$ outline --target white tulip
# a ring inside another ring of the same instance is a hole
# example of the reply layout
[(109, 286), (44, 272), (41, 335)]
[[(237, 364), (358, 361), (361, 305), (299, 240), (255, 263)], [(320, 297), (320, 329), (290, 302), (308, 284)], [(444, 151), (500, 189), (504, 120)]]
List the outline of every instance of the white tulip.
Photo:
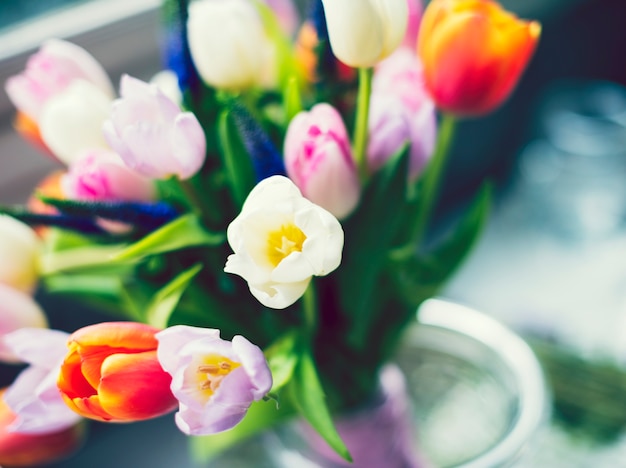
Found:
[(34, 288), (38, 279), (39, 267), (39, 258), (42, 246), (39, 238), (29, 226), (7, 215), (0, 215), (0, 283), (7, 285), (26, 292), (31, 292)]
[(336, 269), (340, 264), (344, 238), (343, 231), (340, 224), (332, 214), (304, 198), (290, 179), (282, 176), (273, 176), (260, 182), (250, 193), (239, 215), (228, 227), (227, 239), (235, 254), (229, 256), (224, 271), (242, 276), (247, 281), (251, 292), (262, 304), (270, 308), (283, 309), (297, 301), (305, 293), (312, 276), (324, 276)]
[(339, 60), (352, 67), (371, 67), (392, 53), (400, 44), (403, 40), (408, 21), (408, 7), (407, 0), (322, 0), (327, 23), (330, 42), (333, 53)]
[(234, 90), (241, 90), (255, 86), (268, 87), (274, 86), (277, 80), (276, 47), (270, 40), (258, 11), (250, 0), (203, 0), (192, 3), (189, 8), (188, 27), (188, 39), (192, 59), (200, 75), (205, 82), (213, 87)]
[(49, 99), (42, 110), (39, 122), (40, 131), (43, 141), (57, 158), (68, 165), (85, 149), (108, 148), (102, 129), (103, 123), (109, 116), (112, 98), (93, 84), (83, 80), (76, 80), (63, 91)]

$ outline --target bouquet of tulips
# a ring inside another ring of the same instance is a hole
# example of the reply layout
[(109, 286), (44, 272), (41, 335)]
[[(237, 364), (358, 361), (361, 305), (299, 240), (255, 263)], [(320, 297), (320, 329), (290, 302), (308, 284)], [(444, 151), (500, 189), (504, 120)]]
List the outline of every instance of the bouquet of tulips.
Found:
[[(0, 463), (9, 463), (18, 447), (50, 444), (58, 434), (70, 432), (82, 418), (116, 422), (144, 420), (175, 411), (175, 422), (183, 433), (200, 437), (209, 454), (299, 413), (339, 455), (348, 460), (352, 455), (334, 426), (332, 415), (357, 407), (374, 394), (379, 370), (392, 356), (405, 328), (413, 321), (417, 305), (437, 292), (468, 252), (484, 224), (489, 208), (489, 186), (479, 191), (448, 235), (426, 239), (456, 118), (482, 116), (497, 107), (510, 95), (534, 50), (541, 30), (537, 23), (518, 20), (492, 0), (433, 0), (423, 12), (418, 0), (311, 0), (303, 20), (290, 0), (167, 0), (163, 7), (166, 68), (149, 83), (123, 75), (117, 97), (107, 74), (90, 54), (72, 43), (50, 39), (29, 59), (24, 72), (6, 82), (6, 91), (17, 108), (16, 130), (59, 162), (59, 171), (45, 179), (25, 206), (4, 207), (0, 222), (0, 358), (30, 364), (3, 394), (6, 416), (2, 432), (14, 442), (0, 445)], [(31, 295), (36, 286), (49, 294), (70, 295), (111, 314), (111, 320), (75, 330), (52, 330)]]

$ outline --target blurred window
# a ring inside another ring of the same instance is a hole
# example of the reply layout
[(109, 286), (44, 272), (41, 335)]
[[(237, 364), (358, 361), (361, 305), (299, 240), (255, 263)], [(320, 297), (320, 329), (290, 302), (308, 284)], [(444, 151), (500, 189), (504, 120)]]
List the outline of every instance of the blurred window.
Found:
[(4, 29), (50, 12), (56, 10), (88, 1), (89, 0), (2, 0), (0, 3), (0, 29)]

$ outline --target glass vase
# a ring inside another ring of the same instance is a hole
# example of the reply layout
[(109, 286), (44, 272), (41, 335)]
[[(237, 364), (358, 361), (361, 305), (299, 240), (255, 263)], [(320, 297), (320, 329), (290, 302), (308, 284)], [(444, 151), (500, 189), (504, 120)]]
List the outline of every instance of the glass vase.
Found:
[(349, 464), (338, 457), (304, 421), (296, 419), (275, 429), (220, 457), (211, 466), (249, 466), (273, 468), (336, 468), (350, 466), (361, 468), (400, 468), (437, 467), (490, 468), (514, 466), (531, 452), (549, 416), (550, 400), (541, 368), (533, 352), (520, 337), (493, 319), (477, 311), (445, 300), (430, 299), (420, 309), (415, 324), (408, 329), (394, 362), (382, 369), (377, 397), (363, 404), (362, 409), (335, 417), (335, 424), (356, 462)]

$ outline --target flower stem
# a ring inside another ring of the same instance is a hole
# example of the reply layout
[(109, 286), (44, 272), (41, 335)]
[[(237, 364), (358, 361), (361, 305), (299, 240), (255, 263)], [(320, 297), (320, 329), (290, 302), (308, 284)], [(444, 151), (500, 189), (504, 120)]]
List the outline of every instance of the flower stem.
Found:
[(368, 132), (369, 110), (373, 73), (373, 68), (359, 68), (359, 83), (353, 146), (354, 156), (361, 181), (365, 181), (367, 177), (367, 160), (366, 155), (368, 139)]
[(311, 341), (317, 329), (317, 306), (316, 289), (314, 285), (314, 280), (312, 279), (304, 294), (302, 299), (303, 301), (304, 328), (305, 336)]
[(435, 152), (422, 178), (415, 182), (422, 185), (417, 190), (413, 190), (417, 197), (414, 204), (416, 210), (410, 228), (406, 243), (403, 247), (395, 250), (392, 255), (394, 259), (400, 260), (414, 255), (415, 251), (421, 244), (426, 233), (438, 196), (444, 170), (453, 138), (456, 125), (456, 120), (452, 115), (444, 114), (440, 124)]
[(212, 225), (219, 223), (219, 214), (213, 209), (205, 204), (191, 181), (192, 180), (183, 180), (176, 178), (176, 180), (181, 190), (185, 197), (188, 206), (196, 216)]

